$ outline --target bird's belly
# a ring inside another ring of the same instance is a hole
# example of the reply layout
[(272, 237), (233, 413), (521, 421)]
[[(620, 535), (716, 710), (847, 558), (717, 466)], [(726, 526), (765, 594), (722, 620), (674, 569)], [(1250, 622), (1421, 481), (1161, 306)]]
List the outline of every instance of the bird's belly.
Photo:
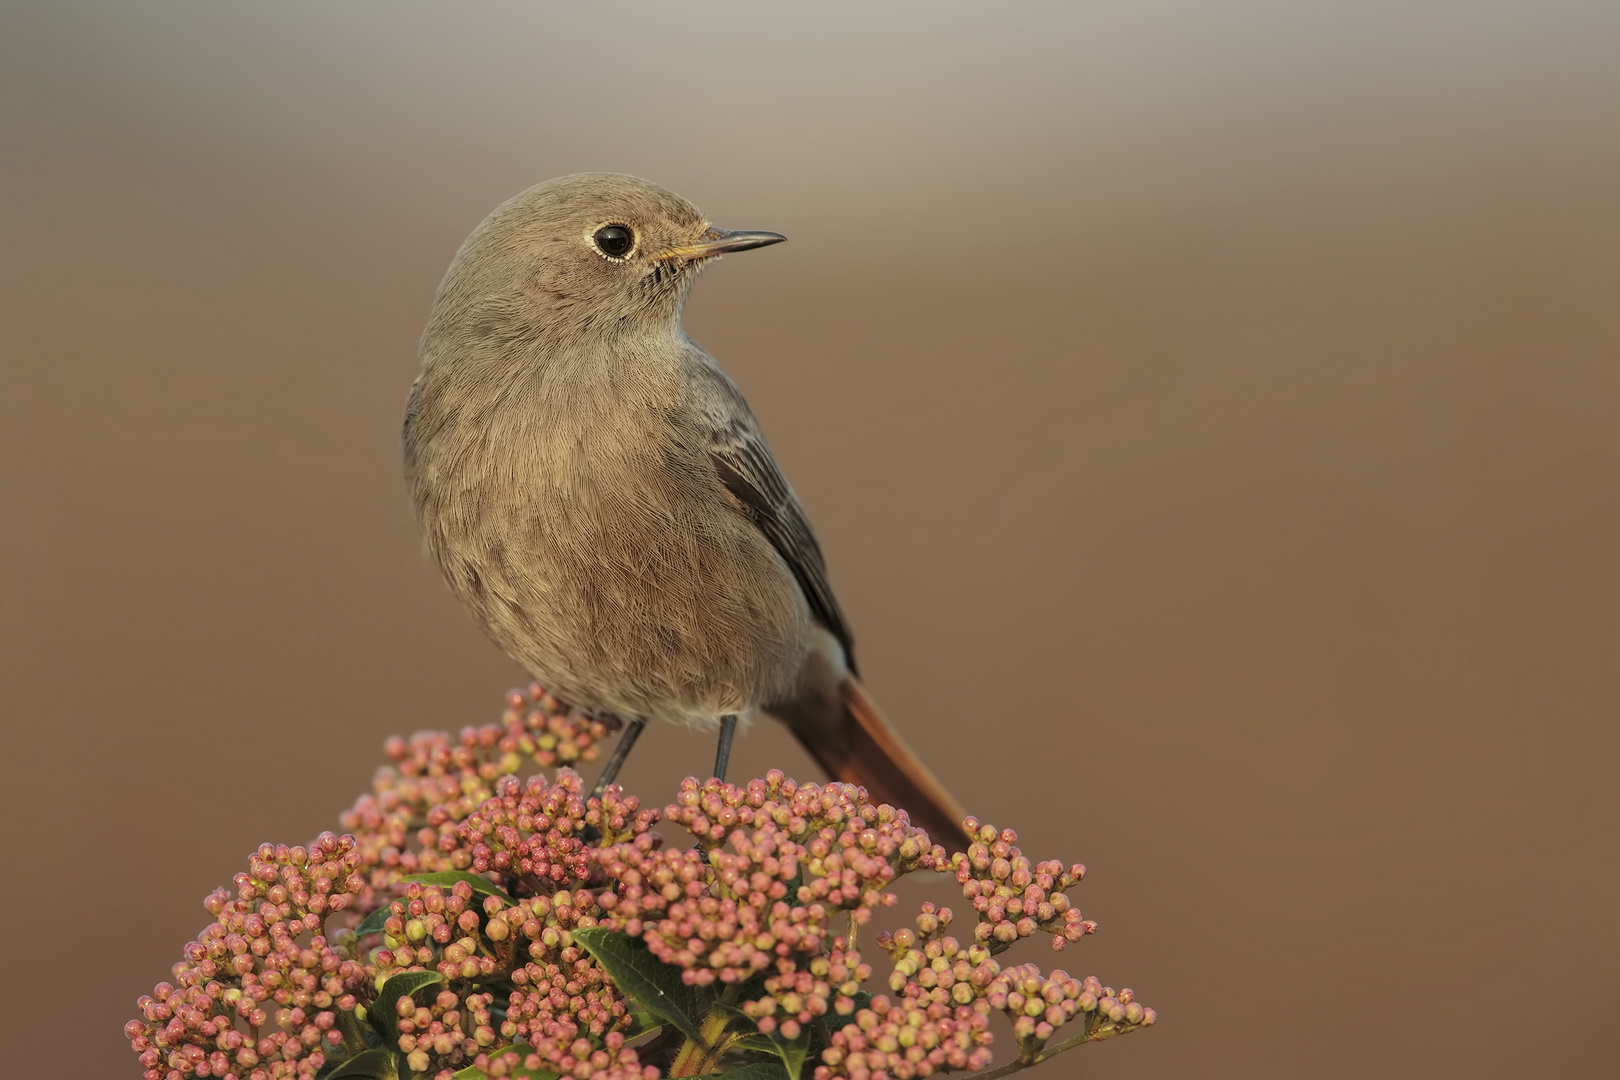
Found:
[(506, 506), (484, 498), (471, 538), (454, 545), (436, 544), (449, 577), (498, 643), (559, 697), (578, 707), (601, 712), (706, 724), (725, 714), (749, 711), (781, 695), (796, 680), (810, 645), (810, 616), (800, 588), (763, 533), (709, 492), (686, 492), (679, 481), (648, 490), (643, 470), (635, 480), (600, 476), (568, 486), (526, 485), (533, 497)]

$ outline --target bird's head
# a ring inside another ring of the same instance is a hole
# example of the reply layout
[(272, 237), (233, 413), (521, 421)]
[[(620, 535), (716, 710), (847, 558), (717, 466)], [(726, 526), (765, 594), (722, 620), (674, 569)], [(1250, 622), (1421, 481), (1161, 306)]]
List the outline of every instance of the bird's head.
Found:
[(776, 233), (717, 229), (684, 198), (647, 181), (620, 173), (582, 173), (551, 180), (526, 190), (497, 209), (464, 243), (441, 284), (429, 333), (453, 327), (476, 342), (605, 338), (620, 334), (674, 333), (685, 296), (699, 269), (721, 254), (778, 243), (786, 238)]

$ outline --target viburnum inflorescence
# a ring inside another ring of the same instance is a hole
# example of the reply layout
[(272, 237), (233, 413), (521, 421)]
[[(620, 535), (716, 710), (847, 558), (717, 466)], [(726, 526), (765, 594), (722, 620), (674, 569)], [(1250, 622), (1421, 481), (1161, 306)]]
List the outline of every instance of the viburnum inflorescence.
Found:
[(219, 888), (204, 900), (215, 921), (184, 949), (184, 958), (173, 969), (175, 983), (161, 983), (137, 1004), (143, 1018), (129, 1022), (125, 1030), (150, 1077), (187, 1076), (315, 1077), (331, 1056), (343, 1054), (346, 1038), (359, 1035), (354, 1025), (345, 1021), (369, 993), (369, 972), (343, 940), (326, 936), (325, 919), (345, 911), (364, 887), (353, 837), (323, 833), (310, 848), (264, 845), (250, 857), (248, 870), (235, 876), (236, 895)]
[[(1010, 1019), (1017, 1057), (985, 1075), (1002, 1076), (1079, 1045), (1153, 1024), (1156, 1014), (1123, 991), (1026, 963), (1002, 968), (996, 957), (1022, 939), (1046, 933), (1057, 950), (1095, 931), (1067, 896), (1085, 867), (1027, 860), (1012, 833), (968, 818), (969, 850), (948, 853), (897, 810), (844, 783), (799, 784), (776, 771), (741, 785), (688, 778), (662, 813), (612, 787), (592, 798), (571, 768), (519, 777), (526, 761), (546, 767), (593, 759), (609, 725), (568, 711), (537, 688), (510, 696), (501, 724), (388, 742), (389, 765), (341, 822), (351, 835), (322, 834), (309, 848), (262, 845), (234, 885), (206, 898), (213, 921), (125, 1028), (149, 1080), (214, 1077), (242, 1080), (409, 1080), (519, 1076), (614, 1080), (710, 1075), (747, 1067), (761, 1080), (897, 1080), (992, 1067), (993, 1015)], [(875, 915), (897, 903), (894, 881), (917, 870), (953, 878), (972, 921), (953, 936), (953, 909), (926, 902), (910, 926), (876, 932), (869, 943), (891, 961), (879, 979), (857, 943)], [(688, 836), (674, 843), (653, 828), (661, 820)]]

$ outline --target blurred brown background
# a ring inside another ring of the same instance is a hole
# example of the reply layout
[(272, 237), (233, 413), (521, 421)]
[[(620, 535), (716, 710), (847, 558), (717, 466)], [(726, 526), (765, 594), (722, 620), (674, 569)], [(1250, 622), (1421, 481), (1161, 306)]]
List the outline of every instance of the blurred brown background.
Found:
[[(717, 266), (697, 289), (687, 324), (745, 388), (818, 527), (877, 697), (973, 809), (1021, 831), (1027, 852), (1088, 863), (1078, 900), (1102, 931), (1067, 954), (1012, 954), (1132, 987), (1161, 1011), (1158, 1028), (1045, 1065), (1047, 1077), (1615, 1076), (1620, 1067), (1617, 925), (1620, 464), (1620, 8), (1610, 2), (865, 4), (541, 5), (10, 3), (0, 18), (0, 679), (8, 832), (7, 1075), (138, 1076), (119, 1028), (208, 917), (199, 902), (260, 840), (306, 841), (367, 785), (386, 734), (490, 720), (519, 673), (478, 634), (421, 558), (398, 471), (397, 424), (430, 294), (460, 239), (497, 203), (534, 181), (585, 168), (636, 172), (684, 193), (725, 226), (782, 230), (793, 242)], [(630, 763), (629, 783), (657, 804), (710, 758), (707, 738), (661, 728)], [(743, 741), (739, 773), (812, 767), (768, 724)]]

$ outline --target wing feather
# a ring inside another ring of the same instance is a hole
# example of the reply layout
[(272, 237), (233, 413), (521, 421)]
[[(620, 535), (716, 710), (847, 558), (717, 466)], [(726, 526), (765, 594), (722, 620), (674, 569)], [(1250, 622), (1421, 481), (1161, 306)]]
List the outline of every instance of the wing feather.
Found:
[(709, 451), (718, 478), (786, 562), (801, 587), (815, 618), (841, 642), (850, 671), (855, 671), (852, 636), (828, 581), (824, 558), (804, 512), (761, 436), (739, 424), (723, 432)]

